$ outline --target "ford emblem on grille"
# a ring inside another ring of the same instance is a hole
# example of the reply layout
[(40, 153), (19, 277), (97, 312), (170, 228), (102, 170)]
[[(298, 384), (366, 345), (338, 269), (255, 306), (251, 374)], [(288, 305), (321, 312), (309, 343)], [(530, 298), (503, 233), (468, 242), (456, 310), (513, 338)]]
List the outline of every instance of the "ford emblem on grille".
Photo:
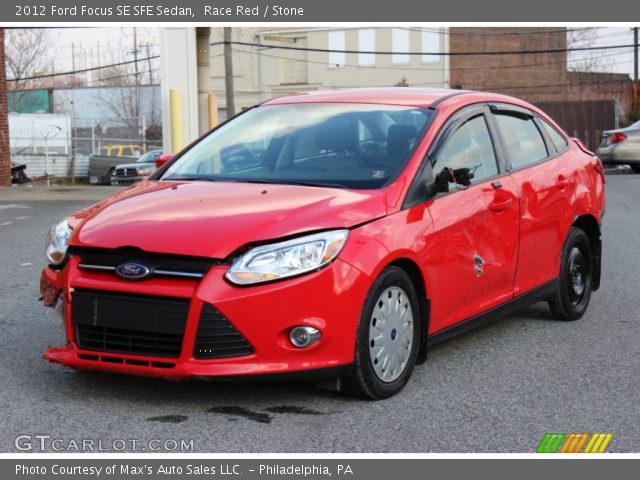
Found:
[(150, 275), (151, 271), (149, 267), (143, 264), (134, 262), (127, 262), (119, 265), (115, 268), (116, 274), (125, 279), (138, 280), (143, 279)]

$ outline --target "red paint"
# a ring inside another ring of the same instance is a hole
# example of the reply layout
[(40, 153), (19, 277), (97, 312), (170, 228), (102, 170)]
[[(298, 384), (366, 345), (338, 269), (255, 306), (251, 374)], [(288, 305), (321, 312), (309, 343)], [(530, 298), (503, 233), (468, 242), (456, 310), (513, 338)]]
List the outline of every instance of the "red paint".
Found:
[[(495, 307), (558, 276), (561, 246), (571, 225), (580, 216), (591, 215), (599, 224), (605, 204), (604, 178), (600, 161), (578, 144), (569, 140), (567, 150), (554, 158), (522, 170), (499, 174), (500, 187), (491, 184), (494, 178), (458, 192), (438, 196), (403, 210), (403, 201), (430, 146), (449, 118), (464, 107), (485, 102), (508, 102), (531, 110), (558, 127), (535, 107), (506, 96), (481, 93), (466, 93), (445, 99), (435, 107), (438, 113), (405, 169), (390, 185), (378, 190), (347, 190), (284, 185), (266, 185), (235, 183), (143, 181), (75, 215), (68, 221), (74, 230), (70, 245), (106, 248), (135, 247), (145, 251), (222, 259), (246, 245), (276, 240), (314, 231), (341, 228), (351, 228), (350, 236), (338, 259), (320, 271), (277, 282), (241, 288), (230, 284), (223, 277), (228, 265), (213, 266), (202, 280), (156, 278), (135, 282), (123, 280), (111, 273), (79, 270), (74, 256), (59, 273), (45, 267), (41, 285), (48, 302), (57, 291), (64, 294), (68, 345), (49, 349), (44, 358), (73, 367), (167, 377), (251, 375), (303, 371), (352, 363), (357, 325), (367, 291), (378, 274), (393, 261), (411, 262), (418, 268), (431, 303), (430, 334)], [(187, 298), (192, 299), (181, 354), (175, 359), (78, 350), (69, 307), (76, 288)], [(191, 356), (202, 303), (214, 305), (255, 348), (250, 356), (198, 361)], [(308, 102), (375, 103), (427, 107), (456, 91), (396, 88), (318, 92), (269, 100), (268, 105)], [(322, 340), (307, 350), (294, 349), (286, 340), (289, 328), (303, 323), (321, 329)], [(474, 257), (482, 260), (480, 275), (474, 268)], [(154, 362), (171, 363), (173, 368), (163, 368)], [(145, 360), (148, 365), (131, 364)]]

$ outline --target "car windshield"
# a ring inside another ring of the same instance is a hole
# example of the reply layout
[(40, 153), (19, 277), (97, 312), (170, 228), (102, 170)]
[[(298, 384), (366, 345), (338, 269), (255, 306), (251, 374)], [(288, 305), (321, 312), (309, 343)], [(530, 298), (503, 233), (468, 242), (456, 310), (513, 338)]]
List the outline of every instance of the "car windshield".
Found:
[(160, 150), (155, 150), (147, 153), (141, 156), (136, 162), (137, 163), (148, 163), (155, 162), (156, 158), (162, 153)]
[(640, 121), (636, 121), (636, 122), (628, 126), (628, 128), (635, 129), (640, 129)]
[(379, 188), (402, 169), (414, 147), (421, 136), (433, 111), (428, 109), (390, 105), (305, 103), (257, 107), (237, 117), (210, 134), (183, 154), (163, 175), (162, 180), (200, 180), (275, 183), (362, 189)]

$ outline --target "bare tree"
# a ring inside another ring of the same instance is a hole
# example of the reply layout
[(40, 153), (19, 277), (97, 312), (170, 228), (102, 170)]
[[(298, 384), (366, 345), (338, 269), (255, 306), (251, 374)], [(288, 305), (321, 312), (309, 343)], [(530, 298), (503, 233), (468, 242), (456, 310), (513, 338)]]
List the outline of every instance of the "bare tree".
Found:
[(30, 29), (7, 29), (5, 39), (6, 66), (9, 78), (16, 80), (9, 83), (11, 89), (25, 89), (33, 84), (27, 78), (44, 73), (49, 65), (50, 34), (46, 29), (38, 28), (32, 28)]
[[(568, 51), (568, 70), (578, 72), (611, 72), (615, 61), (615, 57), (604, 57), (596, 51)], [(596, 45), (598, 38), (598, 33), (596, 28), (590, 27), (584, 28), (570, 28), (567, 33), (567, 45), (569, 49), (574, 48), (592, 47)]]
[[(152, 31), (147, 29), (138, 29), (138, 35), (128, 29), (121, 29), (121, 36), (112, 44), (108, 45), (108, 50), (112, 66), (98, 71), (95, 80), (97, 85), (116, 88), (104, 88), (96, 89), (93, 100), (104, 109), (132, 134), (139, 136), (143, 128), (153, 137), (157, 136), (158, 125), (160, 124), (159, 111), (156, 107), (156, 93), (151, 86), (153, 79), (153, 70), (151, 62), (151, 47)], [(133, 56), (134, 62), (121, 65), (122, 62), (131, 61)], [(145, 117), (144, 126), (141, 120)]]

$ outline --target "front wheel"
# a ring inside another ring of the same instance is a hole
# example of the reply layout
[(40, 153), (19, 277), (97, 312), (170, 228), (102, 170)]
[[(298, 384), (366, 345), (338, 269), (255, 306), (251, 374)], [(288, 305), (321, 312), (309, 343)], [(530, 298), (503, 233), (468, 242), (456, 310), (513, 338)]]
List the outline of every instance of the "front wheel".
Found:
[(559, 320), (576, 320), (581, 318), (586, 311), (591, 297), (593, 282), (593, 261), (590, 241), (584, 231), (578, 228), (571, 227), (563, 248), (561, 267), (557, 290), (553, 297), (549, 301), (549, 305), (554, 317)]
[(415, 365), (420, 341), (420, 325), (419, 306), (415, 289), (411, 279), (403, 270), (396, 267), (388, 267), (375, 281), (368, 294), (361, 313), (357, 335), (355, 358), (352, 374), (344, 380), (348, 391), (360, 397), (370, 399), (383, 399), (396, 394), (405, 386)]
[(631, 164), (630, 166), (633, 172), (638, 173), (640, 173), (640, 164)]

